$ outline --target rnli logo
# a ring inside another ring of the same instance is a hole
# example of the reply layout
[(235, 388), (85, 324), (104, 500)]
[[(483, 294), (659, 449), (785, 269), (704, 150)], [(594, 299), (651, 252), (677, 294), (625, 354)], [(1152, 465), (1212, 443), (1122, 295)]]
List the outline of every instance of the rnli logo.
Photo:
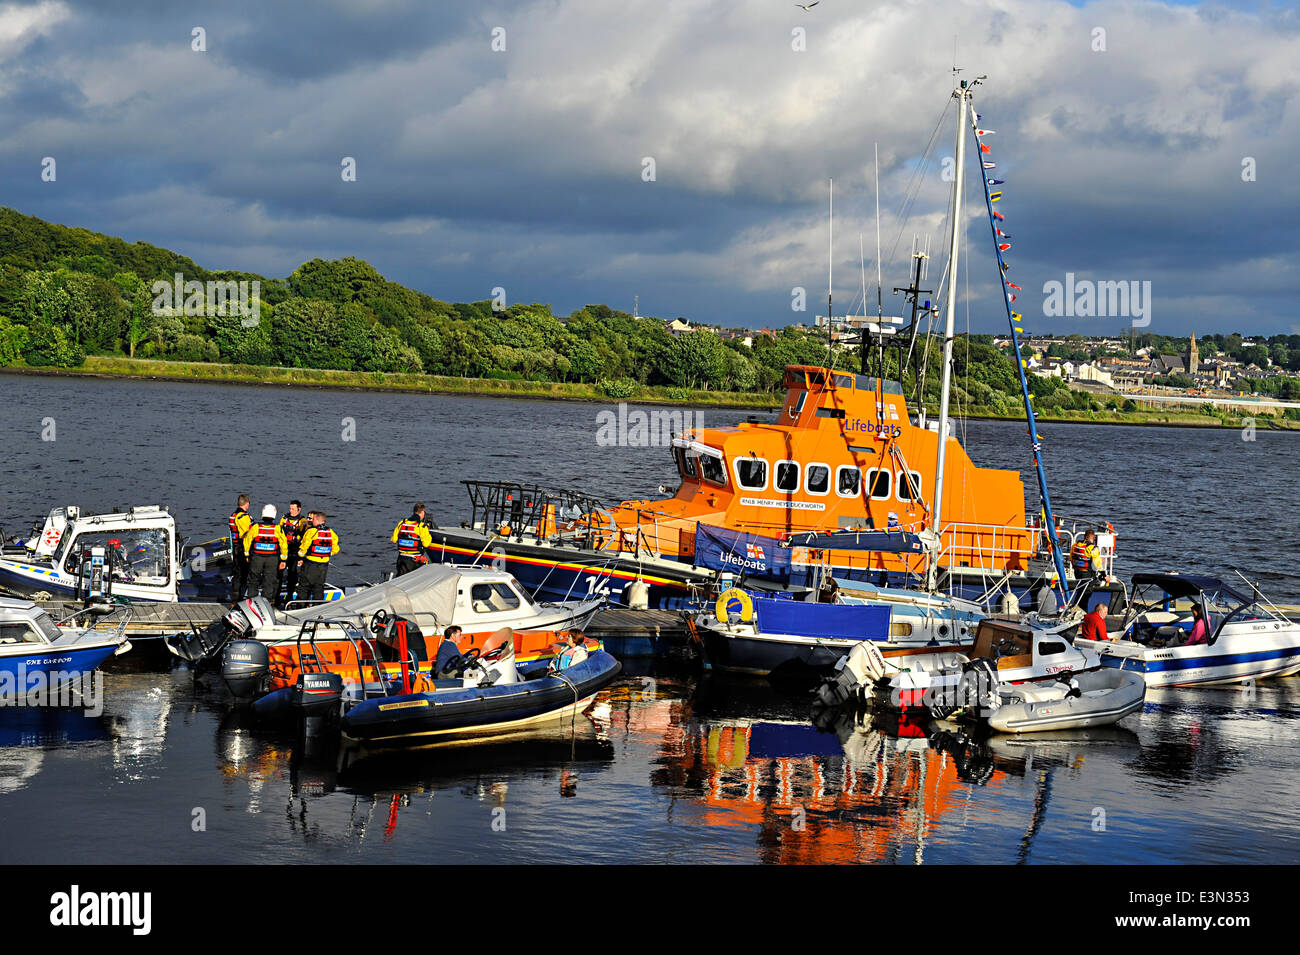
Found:
[(766, 556), (764, 548), (760, 545), (750, 543), (746, 545), (746, 551), (747, 557), (753, 560), (757, 560), (766, 561)]

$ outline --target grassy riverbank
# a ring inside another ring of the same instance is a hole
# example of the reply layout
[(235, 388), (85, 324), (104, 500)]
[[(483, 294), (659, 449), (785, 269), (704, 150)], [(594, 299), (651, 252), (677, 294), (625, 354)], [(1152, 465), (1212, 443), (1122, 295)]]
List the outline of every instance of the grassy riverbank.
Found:
[[(617, 401), (697, 407), (773, 410), (781, 405), (781, 395), (763, 392), (726, 392), (654, 386), (629, 387), (627, 383), (592, 384), (468, 378), (405, 373), (361, 372), (129, 358), (117, 356), (87, 356), (83, 365), (75, 368), (36, 368), (17, 363), (0, 369), (5, 372), (37, 375), (161, 380), (179, 382), (244, 384), (369, 391), (526, 398), (607, 403)], [(1115, 410), (1063, 410), (1039, 415), (1042, 423), (1062, 423), (1241, 428), (1244, 416), (1240, 413), (1191, 411), (1157, 408), (1123, 412)], [(1254, 416), (1257, 429), (1300, 430), (1300, 423), (1261, 414)], [(992, 420), (1019, 420), (976, 405), (960, 410), (965, 417)]]

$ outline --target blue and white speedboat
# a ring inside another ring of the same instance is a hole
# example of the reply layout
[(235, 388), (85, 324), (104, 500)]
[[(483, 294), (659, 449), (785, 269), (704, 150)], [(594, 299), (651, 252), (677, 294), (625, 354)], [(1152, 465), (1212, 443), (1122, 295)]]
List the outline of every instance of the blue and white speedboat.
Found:
[[(1117, 625), (1107, 630), (1115, 639), (1100, 640), (1075, 638), (1074, 645), (1098, 652), (1104, 666), (1140, 672), (1149, 686), (1166, 687), (1235, 683), (1300, 673), (1300, 623), (1293, 622), (1255, 594), (1247, 596), (1215, 577), (1149, 573), (1134, 575), (1129, 607)], [(1206, 642), (1187, 645), (1194, 623), (1193, 607), (1198, 607), (1205, 621)]]
[[(11, 598), (0, 598), (0, 697), (10, 704), (34, 692), (51, 693), (93, 671), (114, 655), (126, 652), (131, 647), (124, 634), (130, 614), (126, 608), (112, 611), (119, 618), (115, 627), (107, 628), (107, 619), (94, 618), (95, 609), (80, 612), (60, 626), (42, 609), (30, 601)], [(86, 625), (75, 625), (75, 618), (87, 615)]]

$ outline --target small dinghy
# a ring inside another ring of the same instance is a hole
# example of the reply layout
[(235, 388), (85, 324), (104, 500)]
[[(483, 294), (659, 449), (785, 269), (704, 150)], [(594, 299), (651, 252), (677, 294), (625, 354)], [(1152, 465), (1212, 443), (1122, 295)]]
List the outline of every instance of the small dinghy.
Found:
[(369, 746), (422, 745), (468, 742), (509, 733), (549, 720), (576, 716), (588, 707), (599, 690), (611, 683), (621, 670), (621, 663), (602, 649), (589, 654), (585, 660), (558, 672), (538, 667), (522, 670), (515, 666), (512, 641), (506, 640), (498, 647), (480, 655), (476, 648), (454, 662), (456, 676), (422, 680), (422, 691), (370, 699), (352, 706), (341, 719), (344, 738)]
[(822, 706), (836, 706), (852, 700), (874, 706), (899, 710), (920, 709), (939, 719), (957, 719), (984, 723), (992, 731), (1007, 733), (1041, 732), (1111, 725), (1142, 707), (1147, 686), (1139, 674), (1103, 667), (1096, 652), (1074, 648), (1057, 629), (1027, 626), (1007, 621), (986, 619), (980, 623), (971, 652), (942, 652), (886, 660), (875, 646), (865, 641), (840, 661), (835, 675), (824, 682), (817, 692)]

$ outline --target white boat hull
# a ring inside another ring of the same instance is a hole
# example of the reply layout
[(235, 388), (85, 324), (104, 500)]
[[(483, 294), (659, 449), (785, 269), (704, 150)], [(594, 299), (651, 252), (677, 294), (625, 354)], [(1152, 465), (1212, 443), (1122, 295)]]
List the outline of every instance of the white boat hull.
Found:
[(1291, 675), (1300, 671), (1300, 625), (1268, 620), (1229, 624), (1211, 645), (1154, 648), (1128, 640), (1100, 641), (1076, 638), (1075, 645), (1099, 653), (1104, 666), (1139, 673), (1150, 687), (1170, 687), (1227, 684)]

